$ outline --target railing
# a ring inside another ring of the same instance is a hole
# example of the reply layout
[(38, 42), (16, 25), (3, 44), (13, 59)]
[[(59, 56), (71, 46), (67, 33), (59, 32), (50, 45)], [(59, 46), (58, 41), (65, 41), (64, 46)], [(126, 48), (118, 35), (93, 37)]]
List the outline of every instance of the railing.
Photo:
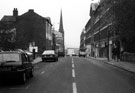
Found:
[(133, 62), (135, 63), (135, 53), (131, 53), (125, 52), (121, 55), (121, 59), (122, 61)]

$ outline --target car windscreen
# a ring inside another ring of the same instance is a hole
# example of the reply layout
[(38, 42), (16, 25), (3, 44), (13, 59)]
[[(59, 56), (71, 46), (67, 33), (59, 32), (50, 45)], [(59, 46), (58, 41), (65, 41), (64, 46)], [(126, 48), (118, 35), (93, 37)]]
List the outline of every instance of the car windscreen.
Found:
[(43, 55), (44, 54), (55, 54), (55, 52), (53, 51), (44, 51)]
[(85, 52), (81, 51), (80, 54), (85, 54)]
[(15, 53), (17, 54), (12, 53), (14, 54), (11, 53), (7, 53), (9, 54), (0, 54), (0, 64), (1, 62), (12, 63), (19, 62), (20, 58), (19, 59), (19, 54)]

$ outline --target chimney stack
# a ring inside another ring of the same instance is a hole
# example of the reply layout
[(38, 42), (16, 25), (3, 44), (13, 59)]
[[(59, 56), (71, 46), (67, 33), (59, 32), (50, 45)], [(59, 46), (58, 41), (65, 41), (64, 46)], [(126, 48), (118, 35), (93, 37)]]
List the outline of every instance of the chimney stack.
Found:
[(17, 8), (14, 8), (13, 12), (13, 16), (17, 17), (18, 16), (18, 12)]
[(34, 9), (30, 9), (27, 11), (31, 12), (34, 12)]

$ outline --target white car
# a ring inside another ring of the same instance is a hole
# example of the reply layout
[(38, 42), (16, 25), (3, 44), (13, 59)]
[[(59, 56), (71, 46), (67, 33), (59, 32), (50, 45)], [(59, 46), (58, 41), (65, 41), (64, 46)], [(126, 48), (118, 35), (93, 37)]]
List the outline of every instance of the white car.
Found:
[(42, 59), (43, 63), (45, 61), (58, 61), (58, 54), (53, 50), (45, 50), (42, 54)]

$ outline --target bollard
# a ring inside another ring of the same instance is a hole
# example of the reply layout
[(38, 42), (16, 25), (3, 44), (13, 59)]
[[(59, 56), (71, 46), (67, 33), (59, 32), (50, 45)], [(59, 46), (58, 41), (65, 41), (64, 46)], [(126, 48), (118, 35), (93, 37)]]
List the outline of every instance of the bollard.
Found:
[(35, 49), (33, 49), (33, 61), (35, 58)]

